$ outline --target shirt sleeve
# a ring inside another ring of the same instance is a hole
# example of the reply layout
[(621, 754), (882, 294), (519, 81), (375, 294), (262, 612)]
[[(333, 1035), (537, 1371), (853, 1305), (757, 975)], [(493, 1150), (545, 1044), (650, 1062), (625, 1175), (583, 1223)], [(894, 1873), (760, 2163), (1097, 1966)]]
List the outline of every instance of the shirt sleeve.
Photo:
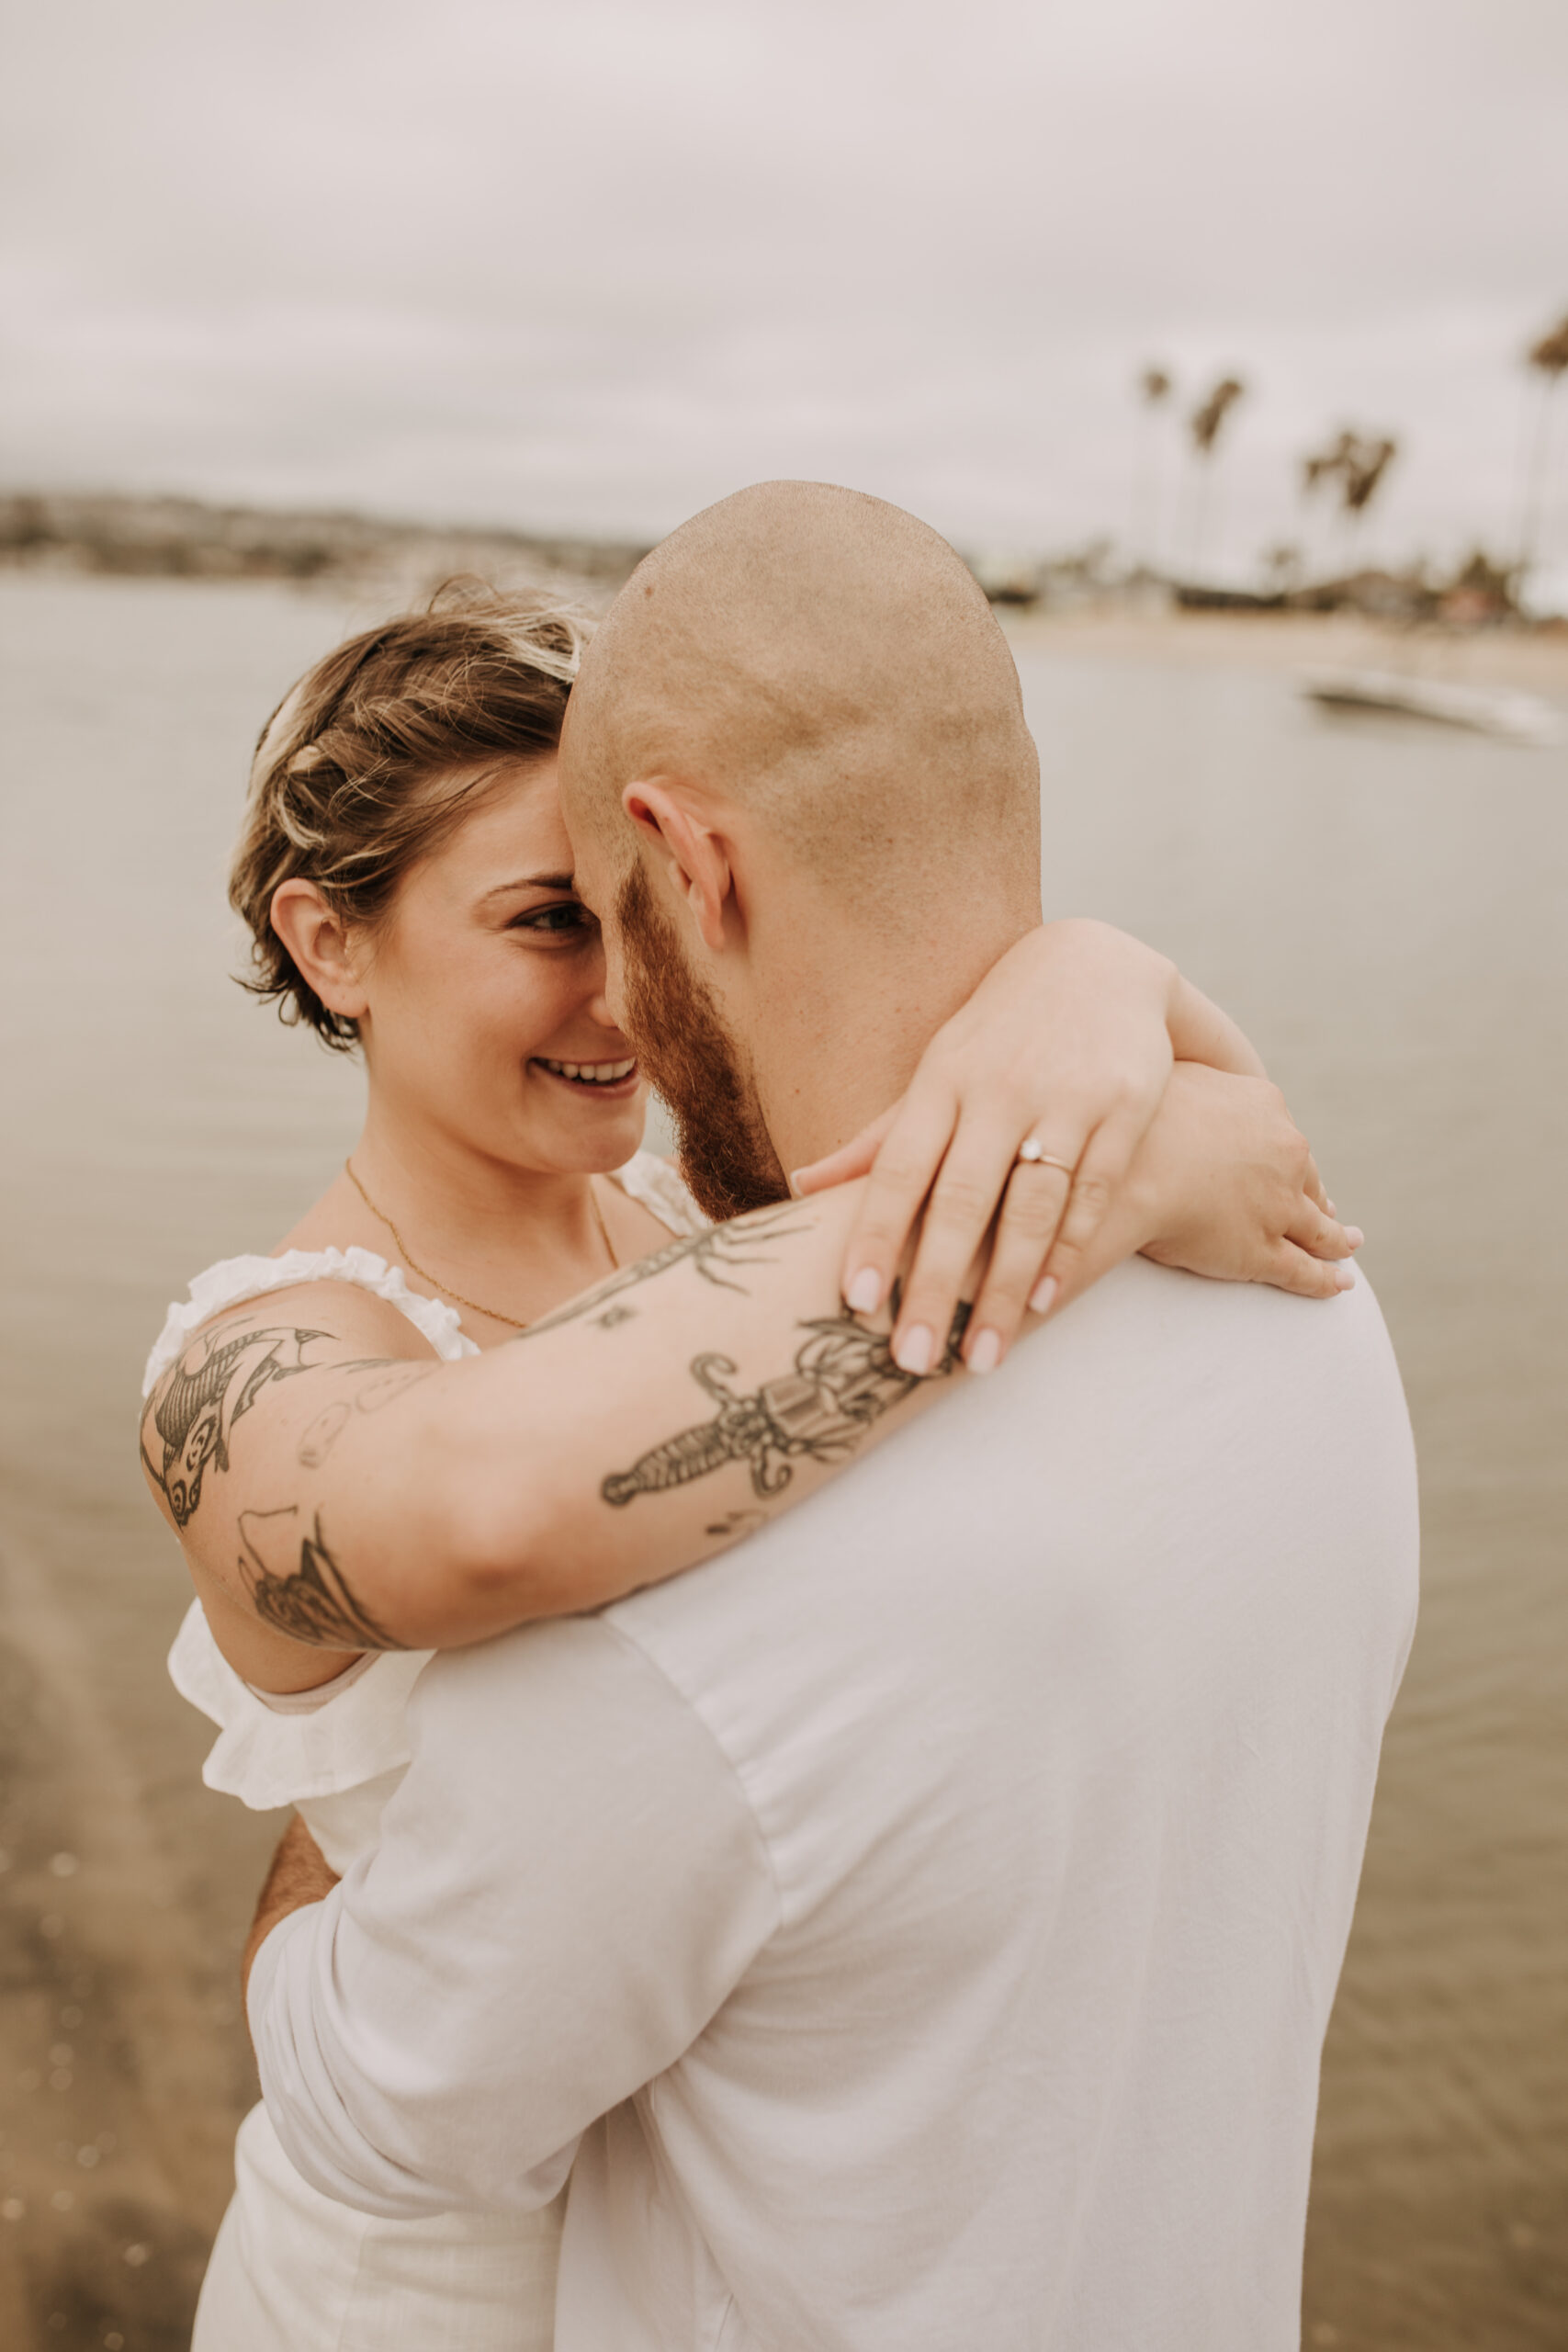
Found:
[(423, 1674), (411, 1705), (412, 1767), (384, 1817), (381, 1842), (323, 1902), (298, 1912), (268, 1935), (252, 1972), (248, 2010), (267, 2109), (296, 2168), (324, 2193), (365, 2211), (406, 2218), (472, 2205), (527, 2210), (557, 2193), (585, 2127), (673, 2064), (701, 2033), (778, 1924), (779, 1903), (767, 1849), (733, 1767), (697, 1713), (635, 1645), (605, 1619), (573, 1619), (534, 1627), (436, 1660)]

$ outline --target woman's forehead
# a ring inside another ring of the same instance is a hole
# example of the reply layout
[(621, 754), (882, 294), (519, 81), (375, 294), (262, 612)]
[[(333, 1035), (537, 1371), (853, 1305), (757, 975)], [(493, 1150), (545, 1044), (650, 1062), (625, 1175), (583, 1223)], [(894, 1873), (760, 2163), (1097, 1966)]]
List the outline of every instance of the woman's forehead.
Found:
[(446, 845), (452, 865), (470, 869), (502, 864), (523, 870), (569, 874), (572, 864), (570, 845), (560, 808), (554, 757), (521, 763), (500, 774)]

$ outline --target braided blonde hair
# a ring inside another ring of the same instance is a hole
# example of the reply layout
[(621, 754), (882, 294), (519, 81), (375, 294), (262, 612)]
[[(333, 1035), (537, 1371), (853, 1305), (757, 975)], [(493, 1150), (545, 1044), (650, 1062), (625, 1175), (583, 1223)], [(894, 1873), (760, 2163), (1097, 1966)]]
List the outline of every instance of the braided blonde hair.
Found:
[(370, 929), (384, 918), (409, 868), (439, 847), (493, 782), (497, 764), (548, 756), (558, 745), (566, 702), (592, 622), (586, 613), (538, 592), (502, 593), (476, 581), (447, 582), (423, 612), (402, 615), (349, 639), (316, 664), (289, 692), (265, 727), (253, 761), (244, 821), (231, 869), (228, 897), (252, 932), (251, 969), (241, 984), (277, 1004), (283, 1020), (311, 1025), (330, 1047), (349, 1051), (356, 1041), (356, 1023), (328, 1009), (305, 979), (270, 923), (273, 895), (290, 877), (308, 878), (346, 923)]

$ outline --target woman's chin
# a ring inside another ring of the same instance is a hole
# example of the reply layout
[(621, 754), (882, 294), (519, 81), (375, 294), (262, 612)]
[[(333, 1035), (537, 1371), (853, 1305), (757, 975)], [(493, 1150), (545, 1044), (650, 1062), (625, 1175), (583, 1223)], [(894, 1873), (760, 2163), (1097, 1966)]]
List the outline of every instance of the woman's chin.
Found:
[(565, 1084), (553, 1085), (548, 1118), (530, 1123), (540, 1146), (545, 1148), (552, 1163), (563, 1170), (586, 1173), (606, 1171), (621, 1166), (640, 1148), (647, 1121), (647, 1092), (639, 1080), (634, 1079), (627, 1086), (605, 1090), (599, 1100), (585, 1088), (568, 1093)]

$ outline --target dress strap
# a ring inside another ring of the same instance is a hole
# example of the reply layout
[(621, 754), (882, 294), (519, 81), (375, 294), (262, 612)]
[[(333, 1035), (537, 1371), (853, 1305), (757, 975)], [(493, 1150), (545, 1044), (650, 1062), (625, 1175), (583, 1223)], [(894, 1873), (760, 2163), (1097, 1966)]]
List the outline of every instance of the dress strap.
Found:
[(629, 1162), (615, 1172), (614, 1179), (628, 1195), (643, 1204), (676, 1235), (684, 1238), (706, 1229), (711, 1222), (698, 1207), (672, 1163), (649, 1151), (639, 1151)]

